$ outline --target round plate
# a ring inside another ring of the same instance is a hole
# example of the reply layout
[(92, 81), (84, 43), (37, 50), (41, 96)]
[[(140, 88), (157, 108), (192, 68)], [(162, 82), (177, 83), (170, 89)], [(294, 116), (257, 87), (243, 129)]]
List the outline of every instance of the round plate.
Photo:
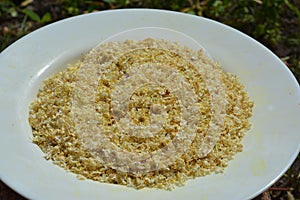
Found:
[[(269, 50), (251, 38), (232, 28), (211, 20), (191, 15), (167, 11), (143, 9), (125, 9), (121, 10), (104, 11), (75, 17), (60, 21), (44, 27), (22, 38), (3, 51), (0, 55), (0, 128), (0, 170), (1, 180), (18, 192), (28, 198), (33, 199), (98, 199), (102, 197), (106, 199), (248, 199), (257, 195), (274, 183), (289, 167), (298, 154), (300, 147), (300, 92), (298, 83), (286, 66)], [(214, 60), (220, 62), (225, 70), (238, 75), (241, 81), (246, 87), (250, 97), (255, 103), (253, 115), (251, 119), (252, 127), (243, 140), (244, 149), (242, 153), (237, 154), (223, 173), (198, 178), (188, 181), (184, 187), (179, 187), (172, 191), (152, 189), (137, 190), (122, 186), (95, 182), (88, 180), (78, 180), (74, 174), (65, 171), (51, 162), (44, 159), (41, 150), (31, 142), (32, 136), (31, 129), (28, 123), (28, 105), (34, 98), (43, 80), (65, 67), (67, 63), (73, 62), (90, 49), (112, 35), (127, 30), (141, 27), (160, 27), (179, 31), (193, 38), (203, 46)]]

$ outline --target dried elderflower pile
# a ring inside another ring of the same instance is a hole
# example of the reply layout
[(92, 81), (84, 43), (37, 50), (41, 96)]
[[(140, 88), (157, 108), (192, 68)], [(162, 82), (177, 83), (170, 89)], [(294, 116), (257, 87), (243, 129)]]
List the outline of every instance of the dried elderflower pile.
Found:
[(92, 50), (79, 62), (45, 81), (36, 98), (30, 106), (29, 120), (33, 133), (33, 142), (37, 144), (46, 155), (46, 159), (51, 159), (54, 163), (71, 172), (75, 173), (81, 178), (86, 178), (102, 182), (124, 185), (140, 189), (145, 187), (171, 189), (178, 185), (182, 185), (189, 179), (207, 175), (216, 172), (221, 172), (233, 158), (236, 153), (242, 151), (242, 139), (246, 131), (250, 128), (249, 119), (252, 113), (253, 104), (249, 99), (244, 87), (238, 82), (237, 77), (223, 71), (220, 66), (207, 57), (202, 51), (195, 51), (175, 43), (162, 40), (149, 39), (139, 41), (111, 42), (103, 44)]

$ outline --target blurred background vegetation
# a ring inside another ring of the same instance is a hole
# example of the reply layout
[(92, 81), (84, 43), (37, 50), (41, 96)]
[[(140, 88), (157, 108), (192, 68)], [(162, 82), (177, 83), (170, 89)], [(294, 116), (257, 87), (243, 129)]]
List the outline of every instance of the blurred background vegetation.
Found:
[(249, 35), (262, 43), (269, 48), (282, 59), (296, 76), (299, 82), (300, 78), (300, 65), (299, 61), (300, 55), (300, 0), (199, 0), (105, 0), (99, 1), (85, 0), (0, 0), (0, 24), (1, 32), (0, 39), (1, 43), (0, 50), (2, 50), (17, 39), (30, 32), (40, 27), (55, 21), (80, 14), (110, 9), (131, 8), (149, 8), (164, 9), (188, 13), (206, 17), (216, 20), (231, 26)]
[[(300, 83), (300, 0), (143, 0), (104, 0), (100, 1), (86, 0), (0, 0), (0, 52), (16, 40), (38, 28), (59, 20), (76, 15), (111, 9), (134, 8), (153, 8), (177, 11), (210, 18), (231, 26), (241, 31), (254, 38), (266, 46), (282, 59), (282, 60), (293, 73)], [(294, 163), (287, 173), (266, 192), (255, 199), (300, 199), (300, 159), (298, 154), (298, 158)]]

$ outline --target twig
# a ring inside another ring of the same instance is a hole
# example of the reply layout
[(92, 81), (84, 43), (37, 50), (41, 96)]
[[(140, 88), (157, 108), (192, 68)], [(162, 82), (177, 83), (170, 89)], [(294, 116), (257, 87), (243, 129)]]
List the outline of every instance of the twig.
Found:
[(272, 187), (270, 188), (269, 189), (269, 190), (276, 191), (291, 191), (294, 189), (290, 188), (284, 188), (276, 187)]

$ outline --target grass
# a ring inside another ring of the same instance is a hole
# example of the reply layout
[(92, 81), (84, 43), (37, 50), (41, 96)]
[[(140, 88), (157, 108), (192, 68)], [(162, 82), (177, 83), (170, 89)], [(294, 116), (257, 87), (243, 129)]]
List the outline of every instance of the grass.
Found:
[[(71, 16), (103, 10), (121, 8), (152, 8), (172, 10), (207, 17), (221, 22), (231, 26), (249, 35), (265, 45), (284, 61), (287, 66), (293, 73), (300, 83), (300, 1), (298, 0), (197, 0), (166, 0), (162, 1), (158, 0), (104, 0), (100, 1), (86, 0), (46, 0), (42, 1), (34, 0), (0, 0), (0, 51), (21, 37), (42, 26)], [(274, 184), (267, 192), (264, 197), (260, 196), (256, 198), (287, 199), (292, 200), (300, 197), (300, 158), (298, 157), (294, 164), (281, 179)]]
[(166, 0), (162, 1), (158, 0), (105, 0), (101, 1), (83, 0), (56, 0), (48, 1), (26, 0), (22, 1), (18, 0), (0, 0), (0, 26), (1, 30), (0, 39), (0, 50), (2, 50), (17, 39), (40, 27), (52, 22), (68, 17), (84, 13), (109, 9), (138, 7), (143, 8), (153, 8), (164, 9), (188, 13), (206, 17), (216, 20), (229, 25), (247, 34), (261, 42), (282, 58), (290, 69), (296, 76), (298, 81), (300, 81), (300, 65), (299, 60), (300, 56), (300, 52), (299, 48), (300, 44), (300, 2), (296, 0), (213, 0)]

